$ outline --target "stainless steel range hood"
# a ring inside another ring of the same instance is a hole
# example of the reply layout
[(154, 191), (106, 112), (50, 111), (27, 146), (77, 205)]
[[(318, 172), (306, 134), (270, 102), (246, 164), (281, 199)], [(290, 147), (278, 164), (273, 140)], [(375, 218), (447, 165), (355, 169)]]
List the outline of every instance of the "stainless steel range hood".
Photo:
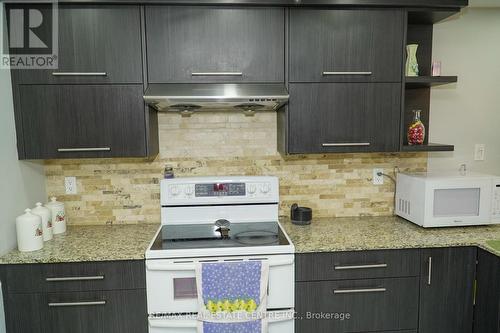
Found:
[(191, 84), (150, 84), (147, 89), (144, 98), (147, 104), (159, 111), (179, 112), (187, 114), (199, 111), (242, 111), (249, 114), (258, 111), (275, 111), (288, 102), (289, 95), (284, 84), (254, 84), (250, 83), (240, 84)]

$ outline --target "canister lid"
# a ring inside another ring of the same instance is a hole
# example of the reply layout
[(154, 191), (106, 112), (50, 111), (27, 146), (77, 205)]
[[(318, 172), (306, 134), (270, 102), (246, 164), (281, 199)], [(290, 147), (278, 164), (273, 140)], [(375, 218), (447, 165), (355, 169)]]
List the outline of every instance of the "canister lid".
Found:
[(55, 197), (51, 197), (50, 200), (52, 200), (45, 205), (47, 207), (59, 207), (65, 205), (61, 202), (57, 201), (57, 198)]

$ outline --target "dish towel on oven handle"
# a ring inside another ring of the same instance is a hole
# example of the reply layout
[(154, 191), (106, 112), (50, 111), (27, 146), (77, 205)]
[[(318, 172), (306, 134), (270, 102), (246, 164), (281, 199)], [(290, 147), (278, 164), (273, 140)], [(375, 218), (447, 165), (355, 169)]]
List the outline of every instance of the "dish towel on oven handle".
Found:
[(196, 276), (199, 308), (198, 315), (198, 333), (267, 333), (267, 320), (266, 316), (267, 302), (267, 290), (269, 278), (269, 265), (267, 261), (253, 260), (245, 260), (241, 261), (215, 262), (201, 262), (196, 265)]

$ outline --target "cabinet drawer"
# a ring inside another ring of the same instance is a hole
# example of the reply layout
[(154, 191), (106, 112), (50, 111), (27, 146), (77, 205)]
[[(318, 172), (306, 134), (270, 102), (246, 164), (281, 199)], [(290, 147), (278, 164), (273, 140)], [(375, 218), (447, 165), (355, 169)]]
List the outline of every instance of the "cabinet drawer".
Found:
[(47, 70), (13, 70), (13, 76), (16, 83), (29, 84), (108, 83), (143, 83), (142, 65), (141, 22), (139, 6), (124, 6), (60, 5), (58, 9), (58, 20), (59, 26), (58, 33), (59, 41), (58, 68)]
[(145, 106), (142, 98), (143, 92), (143, 85), (19, 85), (19, 103), (24, 139), (25, 158), (34, 159), (93, 157), (139, 157), (147, 155), (146, 142)]
[(398, 250), (366, 251), (326, 253), (296, 254), (296, 281), (338, 280), (376, 278), (418, 276), (420, 271), (420, 251), (416, 249), (414, 250)]
[(175, 6), (146, 6), (146, 35), (147, 39), (148, 79), (150, 83), (161, 83), (172, 82), (179, 83), (202, 82), (284, 82), (285, 36), (285, 12), (283, 8), (200, 7)]
[(300, 9), (290, 9), (290, 82), (401, 82), (404, 22), (402, 10), (349, 10), (327, 9)]
[(296, 308), (298, 315), (296, 322), (297, 332), (364, 332), (399, 330), (409, 330), (417, 328), (418, 314), (418, 298), (419, 292), (418, 277), (403, 278), (333, 281), (307, 282), (297, 282), (296, 287)]
[(23, 265), (9, 265), (6, 270), (7, 286), (8, 293), (52, 292), (63, 291), (111, 290), (128, 289), (141, 289), (145, 288), (145, 272), (144, 261), (121, 261), (119, 262), (66, 263), (57, 264)]
[(314, 84), (302, 83), (289, 84), (290, 97), (289, 104), (289, 153), (373, 152), (394, 151), (399, 150), (401, 94), (401, 84), (395, 83), (319, 83)]
[(63, 333), (67, 332), (78, 333), (87, 333), (91, 332), (100, 333), (113, 333), (126, 332), (143, 333), (147, 332), (147, 321), (146, 298), (145, 290), (129, 290), (94, 292), (63, 293), (49, 294), (44, 295), (42, 315), (45, 315), (44, 322), (44, 333)]

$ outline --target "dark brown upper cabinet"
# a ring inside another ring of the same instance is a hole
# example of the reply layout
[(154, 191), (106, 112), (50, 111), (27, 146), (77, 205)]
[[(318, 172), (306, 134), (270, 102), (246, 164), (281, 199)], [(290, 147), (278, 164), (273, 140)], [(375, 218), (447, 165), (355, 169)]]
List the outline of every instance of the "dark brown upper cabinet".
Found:
[(153, 83), (228, 82), (284, 82), (285, 34), (285, 8), (198, 7), (146, 6), (146, 25), (148, 72), (148, 82)]
[(14, 82), (21, 84), (54, 84), (127, 83), (143, 83), (141, 33), (141, 14), (139, 6), (71, 5), (60, 5), (58, 9), (58, 37), (58, 69), (42, 70), (13, 70)]
[(290, 9), (290, 32), (289, 39), (290, 61), (289, 66), (290, 82), (401, 82), (402, 78), (403, 45), (404, 29), (404, 10), (377, 10), (305, 9)]
[(23, 128), (24, 150), (27, 158), (34, 159), (98, 157), (147, 156), (145, 127), (145, 109), (142, 97), (143, 85), (21, 85), (19, 89), (21, 116)]
[(399, 147), (399, 124), (401, 89), (401, 85), (397, 83), (320, 83), (316, 84), (306, 83), (293, 83), (289, 84), (290, 99), (288, 109), (289, 124), (288, 141), (288, 153), (364, 152), (397, 151)]

